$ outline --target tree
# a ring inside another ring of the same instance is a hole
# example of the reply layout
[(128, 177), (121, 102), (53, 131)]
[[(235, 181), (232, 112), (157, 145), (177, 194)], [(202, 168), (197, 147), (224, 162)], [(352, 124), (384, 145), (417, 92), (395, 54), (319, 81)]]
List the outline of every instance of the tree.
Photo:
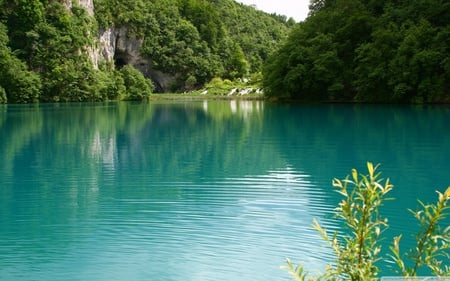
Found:
[(26, 65), (15, 56), (7, 45), (8, 43), (7, 31), (6, 26), (0, 23), (0, 99), (2, 103), (7, 101), (11, 103), (25, 103), (34, 102), (38, 100), (41, 88), (41, 82), (38, 75), (28, 70), (27, 69)]
[(240, 46), (236, 43), (234, 43), (232, 49), (229, 64), (227, 67), (228, 72), (225, 76), (229, 78), (241, 78), (248, 74), (249, 68), (248, 62), (246, 60), (243, 52)]
[[(300, 25), (291, 35), (288, 41), (278, 53), (279, 60), (275, 54), (274, 61), (270, 60), (264, 69), (264, 83), (266, 90), (267, 96), (277, 96), (279, 92), (281, 96), (305, 100), (319, 100), (328, 99), (328, 94), (342, 91), (343, 85), (343, 78), (339, 77), (342, 73), (342, 63), (338, 56), (336, 44), (332, 42), (331, 36), (321, 33), (313, 37), (302, 29)], [(300, 46), (294, 42), (304, 42)]]
[(130, 65), (126, 65), (120, 71), (123, 78), (124, 83), (126, 90), (126, 95), (125, 100), (147, 100), (150, 96), (154, 88), (150, 81), (143, 76), (142, 73)]

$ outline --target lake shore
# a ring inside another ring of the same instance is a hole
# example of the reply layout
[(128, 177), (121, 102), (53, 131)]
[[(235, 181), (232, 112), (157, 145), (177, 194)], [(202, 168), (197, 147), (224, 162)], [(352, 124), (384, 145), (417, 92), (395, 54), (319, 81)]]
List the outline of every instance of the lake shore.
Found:
[(194, 92), (190, 93), (155, 93), (150, 96), (150, 101), (188, 101), (211, 100), (233, 100), (237, 99), (244, 100), (264, 100), (266, 99), (263, 94), (259, 94), (253, 93), (245, 95), (231, 95), (209, 94), (204, 94)]

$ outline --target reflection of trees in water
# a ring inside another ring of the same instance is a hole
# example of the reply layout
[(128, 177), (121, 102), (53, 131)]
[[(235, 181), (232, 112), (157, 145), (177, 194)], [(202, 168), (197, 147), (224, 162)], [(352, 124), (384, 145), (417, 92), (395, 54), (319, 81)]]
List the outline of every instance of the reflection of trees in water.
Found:
[[(56, 204), (70, 198), (71, 203), (61, 207), (73, 217), (82, 209), (96, 204), (99, 187), (121, 189), (115, 182), (123, 183), (127, 180), (138, 183), (137, 189), (147, 187), (148, 182), (139, 181), (150, 176), (158, 179), (178, 180), (197, 175), (215, 176), (230, 171), (239, 171), (244, 173), (250, 169), (257, 169), (254, 163), (264, 163), (264, 159), (253, 161), (254, 156), (259, 156), (258, 151), (251, 146), (251, 137), (258, 137), (259, 132), (255, 131), (254, 121), (250, 121), (235, 132), (231, 127), (242, 123), (240, 105), (237, 112), (232, 112), (231, 107), (211, 102), (206, 113), (201, 103), (175, 104), (149, 104), (127, 103), (95, 104), (47, 104), (28, 106), (4, 106), (2, 112), (2, 129), (0, 152), (3, 157), (0, 166), (3, 172), (8, 174), (8, 181), (2, 188), (2, 194), (16, 194), (19, 187), (32, 185), (33, 179), (39, 178), (38, 188), (32, 192), (42, 192), (42, 197)], [(20, 200), (29, 210), (34, 209), (45, 217), (46, 210), (39, 209), (39, 203), (30, 199), (31, 203)], [(49, 217), (54, 206), (50, 204), (48, 210)], [(24, 194), (31, 198), (34, 194)], [(2, 196), (5, 200), (10, 196)]]
[[(291, 186), (288, 180), (299, 180), (283, 169), (288, 167), (294, 171), (304, 171), (312, 185), (306, 188), (309, 200), (322, 200), (303, 202), (317, 208), (311, 212), (321, 213), (320, 205), (333, 206), (336, 202), (334, 194), (325, 192), (331, 189), (331, 178), (346, 176), (353, 167), (359, 168), (369, 161), (382, 163), (381, 171), (396, 185), (392, 196), (414, 203), (418, 194), (423, 194), (423, 185), (430, 188), (430, 198), (434, 196), (433, 189), (449, 185), (443, 182), (447, 176), (446, 163), (450, 157), (448, 143), (450, 132), (446, 127), (449, 122), (449, 110), (444, 108), (420, 107), (329, 105), (277, 105), (254, 101), (209, 101), (205, 102), (140, 104), (136, 103), (35, 105), (31, 106), (4, 106), (0, 112), (0, 153), (2, 157), (0, 168), (4, 176), (0, 192), (0, 211), (5, 219), (4, 225), (14, 225), (14, 229), (2, 229), (14, 233), (26, 233), (31, 231), (37, 237), (41, 235), (42, 225), (61, 225), (70, 235), (73, 222), (81, 218), (95, 218), (100, 215), (98, 211), (105, 197), (128, 199), (143, 197), (164, 201), (190, 199), (194, 205), (213, 203), (201, 200), (207, 186), (216, 198), (228, 192), (221, 186), (225, 178), (233, 179), (236, 188), (250, 195), (250, 201), (244, 202), (233, 196), (228, 198), (230, 206), (240, 207), (250, 213), (266, 203), (279, 192), (289, 192), (281, 188)], [(149, 206), (141, 204), (127, 204), (125, 212), (133, 212)], [(30, 214), (37, 219), (18, 223), (13, 220)], [(161, 204), (153, 206), (154, 211), (167, 210), (174, 206)], [(55, 230), (48, 239), (66, 243)], [(278, 177), (275, 187), (270, 193), (265, 187)], [(245, 177), (266, 182), (252, 185)], [(188, 188), (194, 186), (201, 187), (206, 184), (205, 188)], [(294, 192), (301, 192), (296, 185)]]
[(25, 105), (21, 106), (13, 105), (2, 105), (0, 108), (1, 123), (0, 121), (0, 155), (4, 158), (0, 162), (0, 167), (4, 172), (8, 171), (12, 173), (14, 160), (17, 155), (21, 155), (23, 150), (39, 133), (42, 129), (43, 125), (42, 115), (37, 105)]
[[(268, 129), (273, 131), (269, 134), (283, 136), (288, 140), (283, 144), (289, 149), (279, 151), (289, 153), (288, 158), (294, 166), (299, 162), (292, 158), (300, 159), (308, 165), (308, 173), (315, 175), (322, 175), (330, 179), (348, 174), (349, 170), (354, 167), (363, 169), (367, 161), (382, 164), (381, 170), (394, 180), (412, 177), (406, 173), (414, 168), (418, 172), (433, 173), (438, 185), (447, 184), (441, 181), (445, 178), (445, 172), (439, 169), (430, 171), (429, 167), (443, 167), (450, 157), (450, 149), (447, 141), (450, 137), (450, 131), (446, 129), (450, 119), (450, 109), (435, 107), (422, 107), (366, 105), (286, 105), (274, 108), (274, 113), (264, 120)], [(424, 183), (429, 179), (418, 176), (418, 180)], [(417, 187), (423, 185), (418, 181)], [(297, 151), (294, 155), (291, 150)], [(269, 121), (273, 125), (267, 125)]]
[[(260, 101), (209, 101), (205, 102), (141, 104), (136, 103), (39, 105), (27, 106), (5, 106), (2, 115), (2, 131), (0, 152), (4, 159), (0, 164), (3, 171), (9, 171), (11, 177), (21, 177), (45, 170), (51, 185), (52, 172), (56, 176), (61, 167), (65, 167), (68, 178), (97, 178), (100, 171), (108, 171), (109, 181), (113, 174), (125, 180), (132, 176), (163, 178), (181, 180), (187, 177), (199, 178), (232, 175), (258, 174), (272, 168), (284, 167), (289, 162), (296, 168), (308, 167), (308, 173), (330, 182), (332, 178), (346, 175), (351, 167), (363, 166), (366, 161), (380, 162), (387, 176), (391, 176), (390, 170), (395, 171), (398, 181), (407, 176), (409, 167), (443, 167), (450, 155), (447, 141), (449, 132), (446, 128), (449, 112), (444, 108), (384, 106), (312, 105), (278, 105), (266, 104)], [(435, 169), (430, 176), (441, 182), (443, 169)], [(418, 186), (427, 182), (425, 175), (417, 174)], [(441, 152), (432, 158), (428, 157), (431, 149)], [(25, 172), (23, 163), (32, 163), (31, 168)], [(439, 186), (447, 183), (437, 182)]]
[[(126, 147), (120, 146), (121, 163), (125, 166), (133, 165), (137, 169), (141, 169), (143, 173), (150, 173), (154, 176), (160, 178), (181, 179), (203, 177), (215, 177), (224, 173), (243, 174), (252, 170), (260, 170), (260, 165), (274, 163), (278, 157), (272, 146), (266, 146), (262, 154), (258, 143), (263, 133), (262, 123), (263, 115), (262, 106), (257, 102), (240, 102), (236, 105), (232, 102), (210, 102), (206, 105), (201, 102), (182, 104), (153, 104), (153, 117), (143, 129), (127, 135), (123, 135), (123, 142), (131, 144)], [(250, 118), (246, 117), (250, 112), (254, 112)]]
[[(113, 163), (117, 157), (114, 154), (116, 136), (118, 132), (137, 129), (151, 116), (151, 112), (145, 106), (128, 103), (113, 104), (54, 104), (7, 106), (5, 120), (2, 124), (0, 139), (0, 154), (4, 156), (0, 162), (3, 181), (0, 190), (0, 202), (5, 230), (16, 233), (27, 235), (31, 233), (41, 237), (43, 225), (48, 225), (48, 239), (62, 242), (54, 228), (62, 227), (70, 233), (71, 222), (81, 217), (94, 217), (98, 206), (97, 202), (102, 168)], [(26, 216), (35, 218), (31, 220), (20, 220)], [(131, 118), (131, 113), (136, 115)], [(16, 223), (16, 218), (21, 223)]]

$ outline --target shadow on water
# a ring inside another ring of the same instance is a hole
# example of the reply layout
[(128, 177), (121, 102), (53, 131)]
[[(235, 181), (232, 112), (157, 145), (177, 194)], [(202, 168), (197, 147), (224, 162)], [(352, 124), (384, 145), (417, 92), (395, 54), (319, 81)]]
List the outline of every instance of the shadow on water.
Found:
[(390, 219), (392, 236), (401, 233), (412, 233), (413, 220), (406, 210), (417, 207), (416, 199), (435, 201), (435, 189), (443, 189), (449, 185), (450, 131), (445, 128), (450, 122), (450, 109), (430, 107), (356, 105), (277, 105), (256, 101), (210, 101), (203, 102), (80, 104), (50, 104), (27, 106), (0, 106), (0, 154), (4, 157), (0, 163), (0, 213), (3, 220), (0, 232), (0, 264), (0, 275), (16, 279), (44, 276), (49, 280), (57, 280), (64, 276), (72, 278), (120, 280), (150, 278), (154, 280), (218, 280), (248, 280), (287, 279), (287, 274), (277, 268), (287, 258), (303, 260), (312, 270), (322, 268), (330, 258), (330, 250), (321, 243), (310, 225), (314, 216), (331, 230), (340, 229), (340, 223), (332, 218), (332, 210), (339, 199), (330, 186), (333, 177), (344, 178), (354, 166), (364, 172), (366, 160), (382, 164), (381, 171), (396, 185), (392, 195), (398, 200), (387, 203), (385, 213)]

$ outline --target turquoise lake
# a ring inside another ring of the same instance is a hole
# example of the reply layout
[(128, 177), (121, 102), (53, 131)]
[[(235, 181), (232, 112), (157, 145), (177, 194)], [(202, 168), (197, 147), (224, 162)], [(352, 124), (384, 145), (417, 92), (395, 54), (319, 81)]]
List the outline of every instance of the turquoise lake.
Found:
[[(395, 185), (391, 195), (395, 200), (386, 203), (381, 212), (389, 218), (390, 228), (385, 232), (386, 242), (384, 254), (393, 236), (403, 233), (402, 250), (412, 247), (411, 236), (417, 232), (417, 224), (407, 209), (418, 209), (417, 199), (431, 203), (437, 200), (436, 190), (444, 191), (450, 184), (450, 106), (326, 105), (274, 104), (258, 101), (194, 101), (184, 102), (12, 105), (0, 105), (0, 280), (208, 280), (242, 281), (255, 280), (289, 280), (289, 274), (280, 268), (288, 257), (296, 263), (301, 262), (311, 271), (322, 270), (332, 259), (332, 252), (310, 225), (315, 217), (329, 231), (342, 230), (343, 223), (333, 218), (333, 210), (340, 199), (331, 184), (333, 178), (344, 178), (354, 167), (366, 174), (366, 162), (381, 163), (380, 172)], [(383, 275), (393, 275), (388, 262), (379, 262)]]

